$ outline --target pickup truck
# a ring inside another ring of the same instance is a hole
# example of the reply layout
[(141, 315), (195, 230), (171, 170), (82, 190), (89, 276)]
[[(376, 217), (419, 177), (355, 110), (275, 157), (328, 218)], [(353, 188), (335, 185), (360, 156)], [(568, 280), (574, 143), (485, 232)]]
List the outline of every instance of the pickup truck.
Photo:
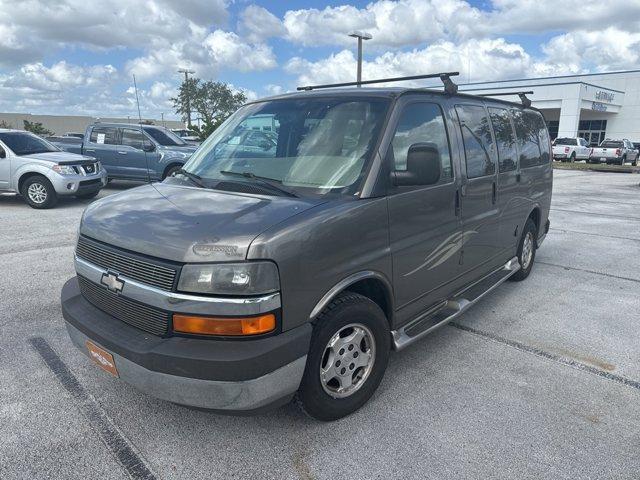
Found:
[(638, 164), (638, 151), (628, 139), (616, 140), (606, 139), (599, 146), (592, 149), (588, 163), (596, 163), (617, 164), (622, 165), (627, 162), (631, 162), (633, 166)]
[(589, 160), (591, 149), (585, 139), (577, 137), (560, 137), (553, 141), (553, 156), (554, 160), (566, 161), (573, 162), (577, 160)]
[(47, 141), (29, 132), (9, 129), (0, 129), (0, 192), (11, 192), (20, 194), (32, 208), (41, 209), (51, 208), (55, 206), (60, 196), (74, 196), (80, 199), (90, 199), (95, 197), (107, 182), (107, 174), (95, 158), (64, 152)]
[(91, 156), (99, 160), (107, 172), (109, 180), (115, 179), (153, 181), (161, 180), (171, 175), (182, 167), (197, 147), (188, 144), (168, 129), (158, 126), (131, 124), (107, 123), (95, 123), (87, 127), (84, 137), (81, 141), (55, 141), (51, 142), (61, 149), (73, 153)]

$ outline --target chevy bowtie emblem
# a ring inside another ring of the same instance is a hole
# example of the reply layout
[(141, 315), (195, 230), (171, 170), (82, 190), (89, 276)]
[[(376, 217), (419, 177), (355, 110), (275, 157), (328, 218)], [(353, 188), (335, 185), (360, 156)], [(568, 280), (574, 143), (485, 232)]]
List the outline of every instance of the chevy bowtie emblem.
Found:
[(107, 287), (111, 291), (117, 293), (121, 293), (123, 289), (124, 285), (124, 281), (120, 280), (117, 274), (112, 273), (108, 272), (103, 274), (101, 280), (101, 284)]

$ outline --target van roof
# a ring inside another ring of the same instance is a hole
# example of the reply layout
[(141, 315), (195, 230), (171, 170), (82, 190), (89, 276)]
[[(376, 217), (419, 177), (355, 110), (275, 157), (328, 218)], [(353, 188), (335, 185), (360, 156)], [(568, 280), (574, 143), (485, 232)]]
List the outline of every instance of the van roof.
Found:
[[(317, 90), (309, 90), (287, 93), (259, 99), (246, 103), (250, 104), (273, 100), (318, 97), (352, 96), (382, 98), (397, 98), (403, 95), (412, 94), (424, 94), (439, 95), (445, 97), (457, 97), (507, 105), (513, 107), (533, 109), (537, 111), (536, 107), (525, 107), (519, 102), (511, 101), (493, 97), (487, 97), (466, 93), (462, 91), (452, 95), (438, 89), (432, 88), (385, 87), (361, 87), (363, 88), (349, 87), (341, 88), (337, 87)], [(504, 93), (518, 93), (516, 91)]]

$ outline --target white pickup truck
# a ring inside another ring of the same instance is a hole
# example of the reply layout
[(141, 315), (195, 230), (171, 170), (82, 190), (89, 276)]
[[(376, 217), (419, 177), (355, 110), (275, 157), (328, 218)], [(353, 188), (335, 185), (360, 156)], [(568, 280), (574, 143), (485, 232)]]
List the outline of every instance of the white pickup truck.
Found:
[(605, 139), (599, 146), (592, 149), (588, 163), (596, 163), (617, 164), (622, 165), (630, 161), (632, 165), (638, 165), (638, 151), (630, 141), (626, 139), (618, 140)]
[(578, 137), (560, 137), (553, 141), (553, 158), (556, 160), (567, 161), (572, 162), (576, 160), (589, 160), (591, 149), (585, 139)]

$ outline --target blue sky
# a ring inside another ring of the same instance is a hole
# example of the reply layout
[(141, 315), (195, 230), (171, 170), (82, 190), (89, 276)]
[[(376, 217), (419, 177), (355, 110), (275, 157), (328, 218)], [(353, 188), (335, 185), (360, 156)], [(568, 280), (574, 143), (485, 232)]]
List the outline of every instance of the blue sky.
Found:
[(181, 81), (176, 69), (186, 66), (196, 71), (197, 77), (227, 82), (254, 98), (294, 89), (298, 84), (353, 80), (355, 75), (355, 41), (346, 35), (353, 29), (371, 33), (374, 39), (365, 43), (364, 78), (418, 74), (444, 70), (459, 70), (464, 82), (640, 68), (640, 0), (561, 0), (496, 0), (490, 1), (456, 0), (287, 1), (201, 0), (59, 0), (55, 3), (44, 0), (0, 0), (0, 111), (56, 114), (129, 115), (134, 109), (131, 75), (135, 73), (141, 90), (143, 116), (173, 116), (170, 99)]

